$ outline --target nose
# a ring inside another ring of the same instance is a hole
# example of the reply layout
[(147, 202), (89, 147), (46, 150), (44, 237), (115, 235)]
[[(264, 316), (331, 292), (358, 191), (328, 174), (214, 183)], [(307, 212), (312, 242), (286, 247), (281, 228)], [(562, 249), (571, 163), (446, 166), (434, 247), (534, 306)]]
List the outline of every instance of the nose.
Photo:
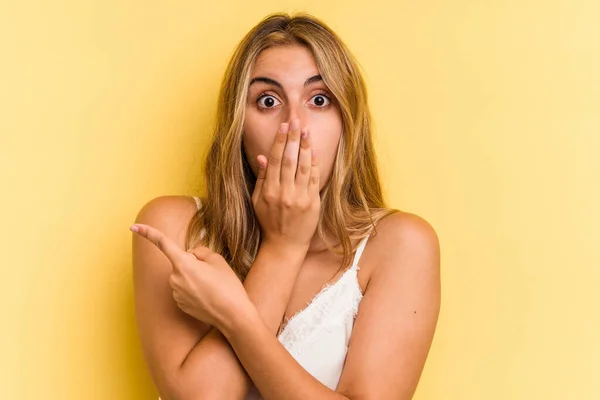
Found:
[(282, 122), (290, 122), (294, 119), (299, 119), (302, 127), (308, 124), (308, 115), (307, 110), (304, 105), (298, 102), (291, 101), (287, 106), (284, 113), (282, 113)]

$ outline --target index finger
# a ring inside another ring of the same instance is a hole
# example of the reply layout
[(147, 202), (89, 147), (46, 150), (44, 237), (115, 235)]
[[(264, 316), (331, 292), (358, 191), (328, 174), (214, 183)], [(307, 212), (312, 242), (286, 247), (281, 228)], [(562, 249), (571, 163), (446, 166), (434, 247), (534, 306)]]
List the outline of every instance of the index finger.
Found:
[(175, 267), (176, 263), (180, 262), (185, 256), (189, 256), (188, 253), (183, 251), (175, 242), (160, 231), (148, 225), (142, 224), (135, 224), (130, 227), (130, 230), (145, 238), (154, 244), (157, 248), (163, 252)]
[(280, 180), (281, 166), (283, 158), (284, 148), (286, 147), (287, 139), (287, 135), (289, 127), (288, 123), (282, 123), (279, 131), (276, 135), (274, 143), (272, 147), (268, 162), (265, 181), (270, 185), (278, 186)]

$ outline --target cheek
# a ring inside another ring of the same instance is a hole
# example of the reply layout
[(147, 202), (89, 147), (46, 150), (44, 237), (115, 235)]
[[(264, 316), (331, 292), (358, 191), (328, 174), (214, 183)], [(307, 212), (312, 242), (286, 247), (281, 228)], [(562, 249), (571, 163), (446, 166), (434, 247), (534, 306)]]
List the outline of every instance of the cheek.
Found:
[(244, 123), (243, 144), (243, 149), (250, 165), (256, 176), (258, 169), (258, 165), (257, 156), (260, 155), (268, 156), (270, 148), (274, 139), (274, 135), (265, 134), (266, 130), (259, 124), (253, 123), (253, 121), (247, 118), (245, 125)]
[(319, 159), (321, 164), (326, 164), (333, 163), (334, 159), (336, 155), (340, 136), (341, 135), (322, 135), (318, 137), (313, 138), (314, 147), (316, 148)]
[(321, 186), (323, 186), (330, 176), (332, 172), (338, 148), (342, 133), (342, 128), (341, 121), (334, 120), (322, 128), (318, 134), (313, 139), (317, 150), (317, 154), (319, 158), (321, 181)]

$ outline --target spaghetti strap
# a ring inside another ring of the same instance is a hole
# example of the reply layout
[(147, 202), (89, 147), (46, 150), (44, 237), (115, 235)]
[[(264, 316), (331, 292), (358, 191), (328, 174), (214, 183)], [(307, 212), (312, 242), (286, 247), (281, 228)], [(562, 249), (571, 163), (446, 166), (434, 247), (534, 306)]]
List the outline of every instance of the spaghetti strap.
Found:
[[(192, 196), (194, 199), (196, 203), (198, 211), (201, 207), (201, 202), (200, 198), (196, 197), (197, 196)], [(200, 232), (200, 239), (203, 239), (206, 234), (206, 229), (204, 228), (202, 228)]]
[(358, 265), (359, 260), (365, 248), (367, 242), (369, 238), (370, 234), (369, 234), (362, 240), (357, 249), (355, 255), (351, 269), (354, 269), (359, 270), (360, 268)]
[(199, 209), (200, 211), (201, 206), (201, 202), (199, 198), (195, 196), (192, 196), (194, 199), (196, 203), (198, 211)]

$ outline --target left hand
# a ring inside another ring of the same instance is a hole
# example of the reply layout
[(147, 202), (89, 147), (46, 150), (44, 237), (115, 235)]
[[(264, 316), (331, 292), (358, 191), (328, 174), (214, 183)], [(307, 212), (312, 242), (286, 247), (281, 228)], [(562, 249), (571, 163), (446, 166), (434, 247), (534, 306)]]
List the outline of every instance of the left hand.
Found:
[[(134, 224), (130, 229), (154, 244), (166, 255), (173, 265), (173, 271), (168, 281), (173, 290), (173, 297), (180, 309), (195, 318), (222, 330), (223, 326), (230, 323), (235, 314), (247, 307), (250, 301), (242, 283), (223, 257), (203, 245), (187, 251), (182, 250), (175, 242), (158, 230), (148, 225), (142, 224)], [(138, 227), (137, 233), (133, 227)]]

